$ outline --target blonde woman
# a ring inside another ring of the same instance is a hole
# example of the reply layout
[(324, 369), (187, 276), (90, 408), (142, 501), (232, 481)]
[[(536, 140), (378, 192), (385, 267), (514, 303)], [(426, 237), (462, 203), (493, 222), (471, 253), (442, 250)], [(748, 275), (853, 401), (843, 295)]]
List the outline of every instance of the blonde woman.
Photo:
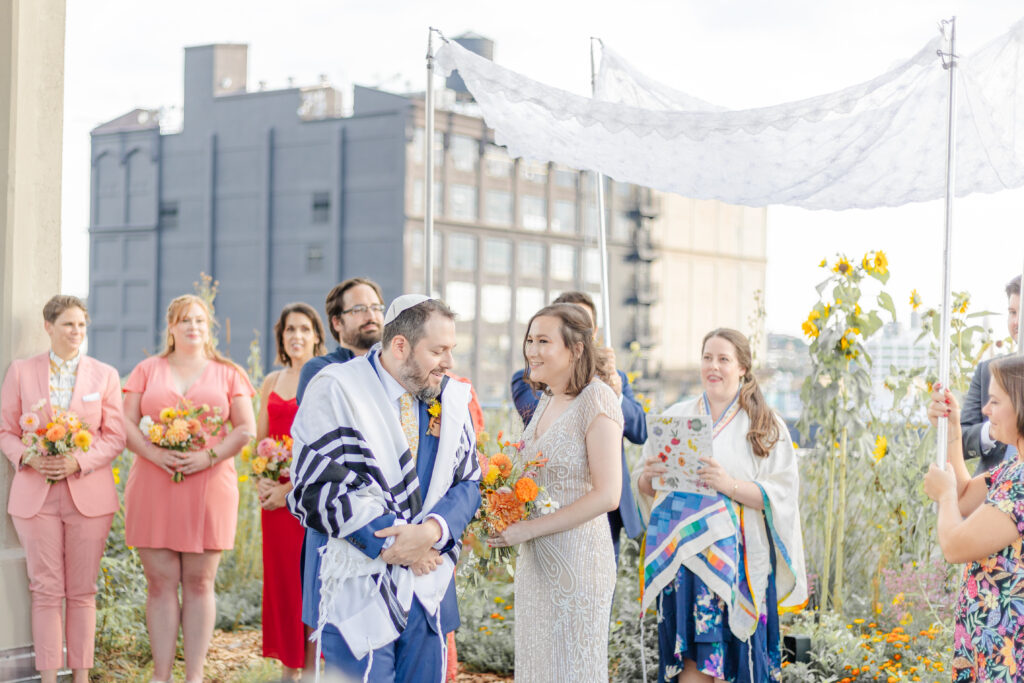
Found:
[[(203, 668), (216, 616), (214, 583), (221, 552), (233, 547), (237, 519), (238, 491), (233, 458), (256, 432), (251, 399), (254, 391), (244, 371), (215, 350), (212, 333), (215, 322), (209, 306), (200, 297), (185, 295), (172, 300), (166, 312), (167, 331), (164, 351), (137, 364), (123, 387), (128, 448), (135, 454), (125, 491), (126, 544), (138, 548), (148, 584), (147, 623), (154, 665), (153, 682), (170, 681), (179, 628), (183, 632), (186, 682), (203, 681)], [(161, 410), (187, 402), (194, 406), (208, 406), (210, 415), (218, 409), (226, 424), (219, 434), (208, 439), (205, 450), (181, 452), (158, 447), (138, 428), (143, 415), (158, 421)], [(172, 479), (177, 472), (184, 476), (179, 483)]]
[[(125, 439), (119, 378), (115, 369), (80, 353), (89, 318), (84, 303), (74, 296), (54, 296), (43, 308), (44, 325), (52, 344), (47, 352), (11, 363), (0, 391), (0, 448), (15, 468), (7, 509), (25, 552), (32, 602), (32, 629), (37, 669), (42, 683), (54, 683), (64, 663), (62, 644), (66, 631), (67, 663), (74, 683), (87, 683), (94, 660), (95, 598), (100, 562), (118, 501), (110, 463), (124, 449)], [(33, 419), (44, 425), (61, 411), (71, 412), (87, 426), (94, 439), (86, 451), (76, 449), (59, 458), (34, 454), (21, 440), (24, 427), (31, 427)], [(21, 425), (23, 415), (31, 416)]]

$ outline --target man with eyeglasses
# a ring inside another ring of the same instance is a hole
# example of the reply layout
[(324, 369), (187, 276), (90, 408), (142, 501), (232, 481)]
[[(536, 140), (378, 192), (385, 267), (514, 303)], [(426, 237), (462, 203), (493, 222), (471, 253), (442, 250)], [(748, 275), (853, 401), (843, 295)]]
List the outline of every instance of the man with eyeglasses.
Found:
[[(339, 345), (333, 352), (311, 359), (302, 368), (296, 394), (297, 402), (301, 404), (306, 387), (316, 374), (329, 365), (346, 362), (357, 356), (364, 356), (381, 338), (385, 309), (381, 289), (377, 283), (367, 278), (353, 277), (335, 286), (326, 297), (325, 310), (331, 334)], [(317, 628), (321, 589), (320, 580), (320, 549), (327, 544), (328, 536), (306, 527), (301, 559), (302, 595), (302, 621), (311, 630)], [(313, 671), (317, 663), (307, 660), (306, 670)]]
[(353, 277), (335, 286), (326, 297), (325, 310), (331, 334), (339, 344), (338, 348), (327, 354), (313, 358), (302, 367), (297, 390), (297, 400), (300, 404), (307, 384), (323, 368), (333, 363), (343, 363), (358, 355), (365, 355), (374, 344), (380, 341), (383, 324), (384, 307), (382, 293), (378, 284), (366, 278)]

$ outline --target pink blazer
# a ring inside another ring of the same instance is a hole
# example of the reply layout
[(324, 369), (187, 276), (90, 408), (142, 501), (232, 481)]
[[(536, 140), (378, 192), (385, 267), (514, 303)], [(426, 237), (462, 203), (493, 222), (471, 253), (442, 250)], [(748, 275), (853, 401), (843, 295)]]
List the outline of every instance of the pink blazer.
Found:
[[(93, 433), (94, 441), (87, 452), (75, 451), (74, 455), (82, 470), (67, 479), (73, 501), (82, 515), (93, 517), (117, 512), (119, 504), (110, 464), (124, 449), (126, 440), (120, 379), (113, 367), (83, 355), (80, 361), (69, 408)], [(49, 399), (49, 352), (26, 359), (15, 360), (8, 370), (0, 390), (0, 449), (14, 465), (15, 473), (9, 497), (8, 513), (14, 517), (30, 518), (38, 513), (47, 495), (49, 484), (36, 470), (19, 464), (26, 447), (21, 440), (20, 416), (41, 400), (45, 403), (36, 413), (45, 426), (52, 414)]]

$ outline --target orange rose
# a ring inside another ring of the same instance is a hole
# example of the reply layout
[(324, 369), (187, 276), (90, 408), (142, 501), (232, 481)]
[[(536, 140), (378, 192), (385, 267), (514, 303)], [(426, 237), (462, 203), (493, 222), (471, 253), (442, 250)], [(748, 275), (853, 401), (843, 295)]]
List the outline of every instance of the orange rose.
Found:
[(514, 486), (515, 494), (519, 501), (525, 503), (534, 501), (539, 493), (539, 489), (536, 483), (530, 477), (523, 477), (516, 482)]
[(510, 475), (512, 471), (512, 461), (503, 453), (498, 453), (491, 457), (489, 464), (492, 466), (496, 466), (500, 469), (501, 476), (506, 477)]
[(90, 432), (83, 429), (76, 433), (73, 438), (73, 442), (76, 447), (83, 452), (88, 450), (91, 445), (93, 438)]
[(200, 433), (202, 429), (202, 423), (197, 419), (192, 418), (187, 421), (187, 429), (189, 433), (194, 435)]
[(62, 425), (54, 423), (49, 424), (45, 436), (48, 441), (53, 442), (57, 442), (64, 438), (67, 432), (66, 428)]

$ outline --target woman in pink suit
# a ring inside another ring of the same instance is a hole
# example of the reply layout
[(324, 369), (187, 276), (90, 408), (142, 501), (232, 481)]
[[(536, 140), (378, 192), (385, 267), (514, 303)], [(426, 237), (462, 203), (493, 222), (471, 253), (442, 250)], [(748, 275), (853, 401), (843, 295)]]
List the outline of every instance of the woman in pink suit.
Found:
[[(167, 332), (164, 351), (139, 363), (125, 382), (125, 412), (128, 446), (135, 456), (125, 489), (125, 543), (138, 548), (148, 585), (147, 620), (154, 666), (153, 681), (170, 681), (179, 627), (183, 633), (186, 682), (202, 681), (204, 664), (216, 616), (214, 584), (221, 551), (233, 548), (237, 517), (238, 497), (237, 478), (233, 458), (256, 432), (251, 400), (254, 391), (243, 370), (216, 352), (210, 330), (215, 323), (209, 306), (197, 296), (185, 295), (172, 300), (167, 310)], [(207, 416), (219, 410), (226, 423), (219, 433), (208, 437), (205, 450), (180, 452), (155, 446), (138, 426), (144, 415), (157, 422), (161, 410), (185, 404), (210, 407)], [(179, 483), (172, 480), (176, 472), (185, 476)]]
[[(0, 390), (0, 448), (16, 468), (7, 509), (25, 552), (32, 599), (32, 628), (37, 668), (44, 683), (54, 683), (63, 664), (62, 641), (66, 636), (68, 665), (73, 671), (73, 683), (87, 683), (94, 656), (95, 596), (100, 562), (113, 517), (119, 505), (110, 463), (124, 449), (125, 437), (119, 376), (115, 369), (80, 353), (89, 318), (84, 303), (75, 296), (54, 296), (43, 308), (44, 327), (51, 340), (51, 351), (11, 363)], [(22, 442), (21, 416), (33, 413), (43, 426), (61, 411), (75, 414), (95, 438), (86, 451), (74, 450), (61, 457), (38, 455)], [(66, 627), (62, 627), (62, 610), (66, 609)]]

